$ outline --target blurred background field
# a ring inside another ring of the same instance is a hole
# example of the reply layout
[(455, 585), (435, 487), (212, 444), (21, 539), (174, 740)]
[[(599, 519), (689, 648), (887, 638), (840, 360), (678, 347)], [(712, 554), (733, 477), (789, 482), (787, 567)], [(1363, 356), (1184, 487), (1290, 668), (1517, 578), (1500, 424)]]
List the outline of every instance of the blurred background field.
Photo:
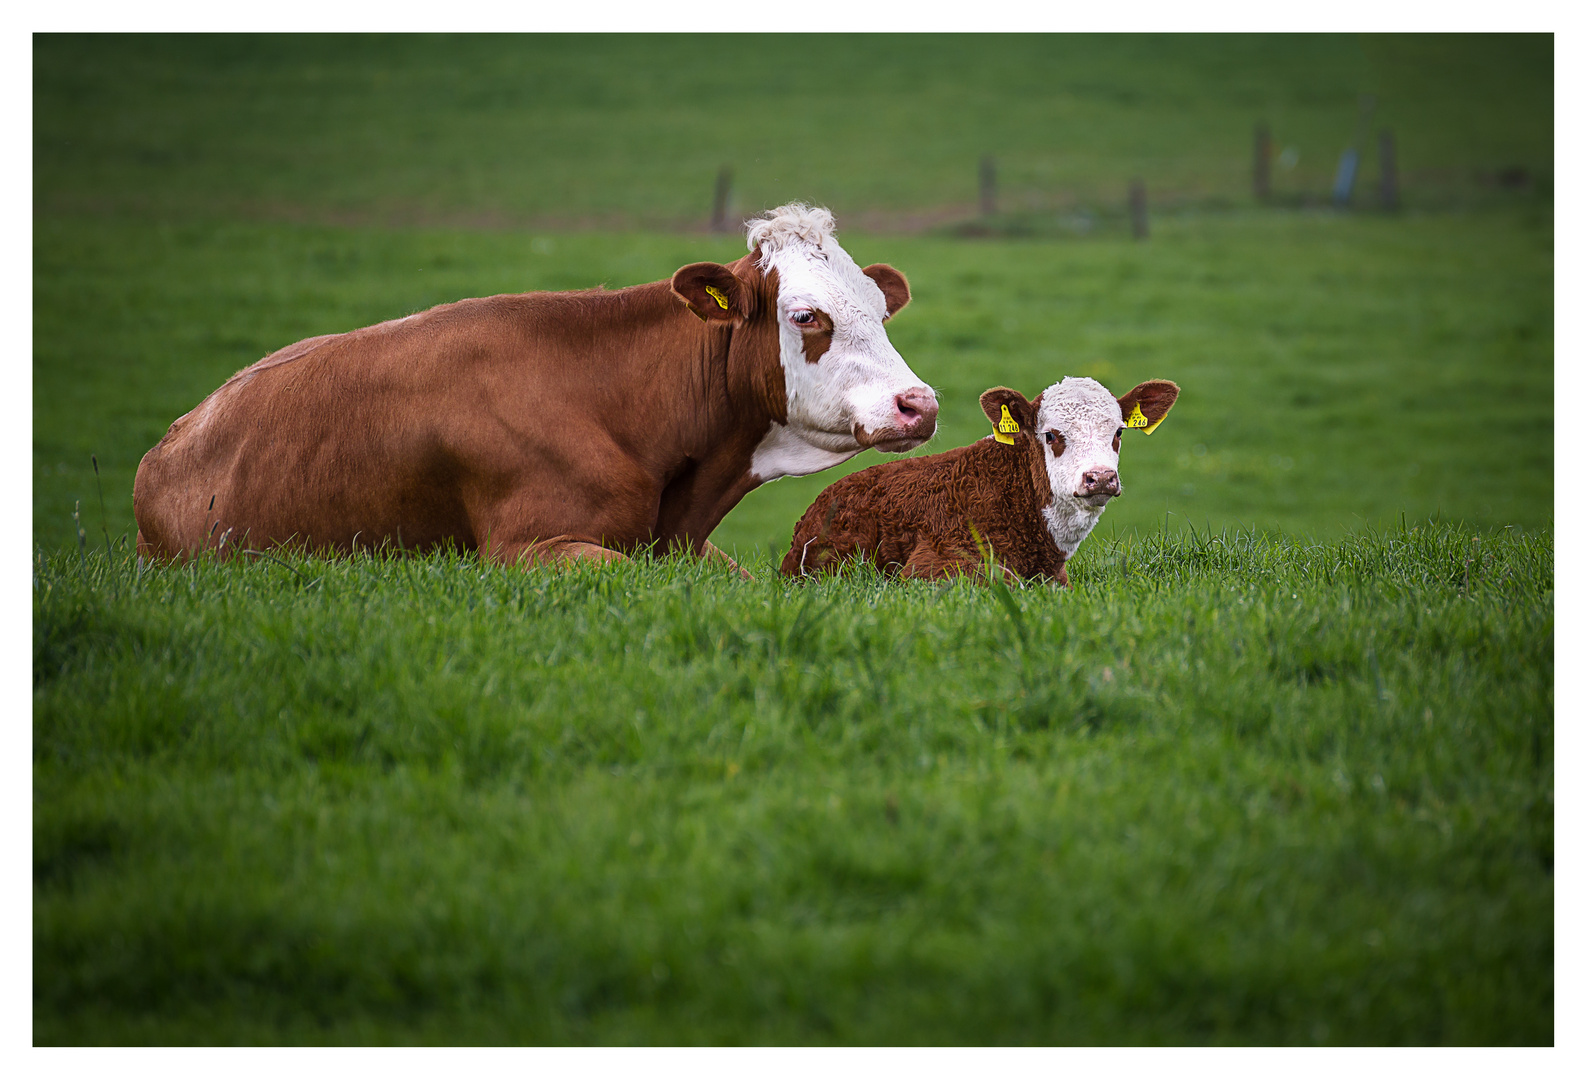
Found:
[[(172, 421), (240, 367), (299, 337), (360, 326), (468, 295), (655, 281), (687, 261), (736, 257), (742, 241), (707, 231), (719, 167), (732, 167), (728, 221), (797, 197), (833, 207), (845, 242), (861, 261), (890, 261), (909, 274), (916, 298), (891, 331), (903, 355), (943, 397), (941, 433), (926, 453), (980, 436), (979, 390), (1004, 383), (1032, 393), (1065, 374), (1093, 374), (1120, 392), (1142, 378), (1172, 377), (1186, 390), (1172, 423), (1125, 451), (1126, 496), (1108, 511), (1106, 529), (1240, 523), (1330, 536), (1364, 524), (1439, 514), (1480, 527), (1546, 523), (1552, 516), (1552, 42), (1540, 37), (943, 37), (786, 39), (725, 37), (411, 38), (40, 38), (35, 48), (35, 539), (49, 549), (73, 543), (72, 503), (93, 500), (89, 454), (99, 456), (113, 535), (131, 528), (130, 486), (137, 461)], [(714, 537), (737, 550), (776, 547), (823, 484), (881, 458), (870, 451), (840, 470), (754, 492)], [(1355, 139), (1361, 94), (1377, 99), (1351, 212), (1334, 211), (1328, 194), (1340, 152)], [(1375, 137), (1386, 126), (1397, 134), (1401, 211), (1376, 209)], [(1272, 199), (1260, 204), (1251, 191), (1255, 124), (1272, 131)], [(1132, 240), (1124, 212), (1127, 183), (1138, 176), (1148, 189), (1150, 239)], [(978, 161), (996, 160), (995, 212), (979, 212)]]
[(997, 156), (1008, 210), (1116, 205), (1129, 178), (1141, 175), (1162, 200), (1237, 205), (1248, 201), (1252, 126), (1266, 120), (1276, 141), (1275, 192), (1286, 201), (1322, 196), (1355, 126), (1359, 94), (1377, 95), (1376, 124), (1398, 131), (1408, 198), (1417, 206), (1464, 204), (1519, 167), (1533, 184), (1549, 184), (1552, 165), (1552, 40), (1543, 37), (825, 35), (809, 36), (286, 37), (38, 38), (36, 199), (40, 212), (128, 213), (159, 218), (257, 218), (388, 225), (589, 225), (673, 227), (705, 221), (718, 166), (734, 166), (737, 210), (749, 213), (799, 196), (831, 206), (853, 227), (948, 219), (976, 208), (978, 157)]
[[(1553, 40), (1547, 36), (90, 37), (34, 37), (33, 648), (33, 993), (36, 1042), (731, 1042), (1546, 1043), (1553, 1041)], [(1075, 591), (887, 583), (863, 572), (796, 587), (773, 573), (794, 521), (825, 484), (880, 457), (754, 491), (713, 534), (761, 576), (751, 584), (683, 559), (521, 574), (455, 556), (137, 568), (127, 556), (134, 469), (169, 424), (236, 370), (284, 344), (479, 294), (656, 281), (686, 262), (737, 257), (742, 234), (711, 226), (724, 165), (727, 223), (794, 198), (831, 206), (849, 252), (907, 272), (914, 303), (889, 324), (892, 341), (943, 400), (937, 451), (984, 435), (978, 392), (1091, 374), (1115, 389), (1166, 376), (1185, 391), (1167, 424), (1124, 448), (1122, 497), (1074, 562)], [(1398, 206), (1380, 203), (1378, 132), (1397, 140)], [(1348, 207), (1330, 198), (1341, 152), (1357, 142), (1363, 159)], [(1252, 190), (1256, 125), (1271, 132), (1269, 195)], [(1126, 191), (1144, 182), (1149, 236), (1134, 238)]]

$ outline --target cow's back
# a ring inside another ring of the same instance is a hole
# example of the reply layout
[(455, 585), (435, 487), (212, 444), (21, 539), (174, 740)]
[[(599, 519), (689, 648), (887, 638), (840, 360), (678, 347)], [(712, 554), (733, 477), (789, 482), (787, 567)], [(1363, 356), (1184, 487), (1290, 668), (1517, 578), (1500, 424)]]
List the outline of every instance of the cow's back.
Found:
[[(468, 549), (479, 545), (469, 501), (483, 499), (544, 457), (547, 476), (559, 475), (561, 438), (578, 438), (581, 421), (575, 402), (590, 380), (590, 356), (579, 345), (579, 294), (530, 294), (466, 300), (347, 333), (309, 338), (277, 351), (239, 372), (173, 425), (140, 464), (133, 491), (143, 553), (172, 556), (215, 544), (230, 530), (232, 546), (293, 541), (342, 551), (387, 539), (421, 550), (449, 539)], [(599, 434), (584, 433), (586, 447)]]

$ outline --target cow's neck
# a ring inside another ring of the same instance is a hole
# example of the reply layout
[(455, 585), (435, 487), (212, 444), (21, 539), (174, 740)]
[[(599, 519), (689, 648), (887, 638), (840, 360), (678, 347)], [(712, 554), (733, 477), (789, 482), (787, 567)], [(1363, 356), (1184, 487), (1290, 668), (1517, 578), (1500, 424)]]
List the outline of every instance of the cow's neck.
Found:
[(688, 407), (675, 419), (666, 439), (668, 463), (659, 502), (654, 537), (668, 549), (687, 548), (699, 552), (710, 533), (739, 501), (768, 477), (758, 476), (752, 466), (758, 449), (786, 419), (786, 402), (781, 365), (777, 350), (775, 296), (762, 297), (761, 317), (738, 323), (702, 323), (680, 305), (681, 335), (688, 345), (680, 366)]
[(832, 451), (816, 446), (802, 438), (795, 431), (781, 423), (773, 421), (754, 451), (748, 468), (756, 485), (789, 476), (804, 476), (841, 464), (856, 455), (859, 451)]

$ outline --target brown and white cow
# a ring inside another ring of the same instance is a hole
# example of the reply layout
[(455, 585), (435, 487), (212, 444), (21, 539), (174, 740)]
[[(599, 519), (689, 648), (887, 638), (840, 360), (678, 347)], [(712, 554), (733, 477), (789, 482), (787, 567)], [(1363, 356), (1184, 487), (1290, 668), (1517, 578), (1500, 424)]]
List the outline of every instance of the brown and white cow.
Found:
[(706, 539), (744, 494), (768, 480), (826, 469), (869, 447), (903, 453), (934, 434), (937, 398), (893, 348), (882, 324), (910, 299), (905, 276), (883, 263), (860, 269), (838, 243), (829, 211), (792, 203), (747, 223), (750, 254), (728, 265), (695, 262), (665, 281), (614, 290), (522, 294), (463, 300), (363, 329), (305, 339), (244, 368), (176, 423), (140, 463), (134, 489), (139, 553), (165, 557), (291, 543), (338, 553), (387, 541), (420, 552), (447, 542), (505, 561), (569, 558), (613, 559), (647, 546), (724, 558)]
[(1145, 381), (1118, 399), (1093, 379), (1071, 377), (1059, 381), (1030, 402), (1017, 391), (997, 386), (981, 395), (981, 406), (994, 425), (994, 434), (974, 444), (938, 454), (873, 466), (835, 482), (820, 495), (797, 524), (780, 572), (791, 577), (834, 568), (847, 559), (867, 560), (887, 573), (905, 577), (936, 578), (981, 570), (988, 555), (1005, 571), (1024, 579), (1044, 578), (1068, 586), (1065, 564), (1098, 521), (1107, 503), (1123, 491), (1117, 472), (1121, 436), (1134, 427), (1150, 434), (1177, 400), (1178, 386), (1165, 380)]

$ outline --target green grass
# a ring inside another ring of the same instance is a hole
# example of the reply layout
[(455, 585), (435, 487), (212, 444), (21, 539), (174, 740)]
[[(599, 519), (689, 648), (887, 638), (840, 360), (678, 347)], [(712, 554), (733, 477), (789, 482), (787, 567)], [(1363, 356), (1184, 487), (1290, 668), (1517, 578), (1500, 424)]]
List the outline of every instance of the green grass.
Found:
[(1154, 536), (1081, 548), (1073, 592), (889, 583), (864, 572), (801, 586), (764, 575), (750, 584), (697, 562), (643, 560), (608, 570), (521, 573), (455, 557), (144, 569), (98, 554), (39, 556), (34, 567), (34, 1023), (37, 1042), (421, 1041), (732, 1042), (1550, 1043), (1553, 1039), (1552, 545), (1548, 535), (1509, 529), (1492, 536), (1427, 525), (1314, 546), (1256, 534)]

